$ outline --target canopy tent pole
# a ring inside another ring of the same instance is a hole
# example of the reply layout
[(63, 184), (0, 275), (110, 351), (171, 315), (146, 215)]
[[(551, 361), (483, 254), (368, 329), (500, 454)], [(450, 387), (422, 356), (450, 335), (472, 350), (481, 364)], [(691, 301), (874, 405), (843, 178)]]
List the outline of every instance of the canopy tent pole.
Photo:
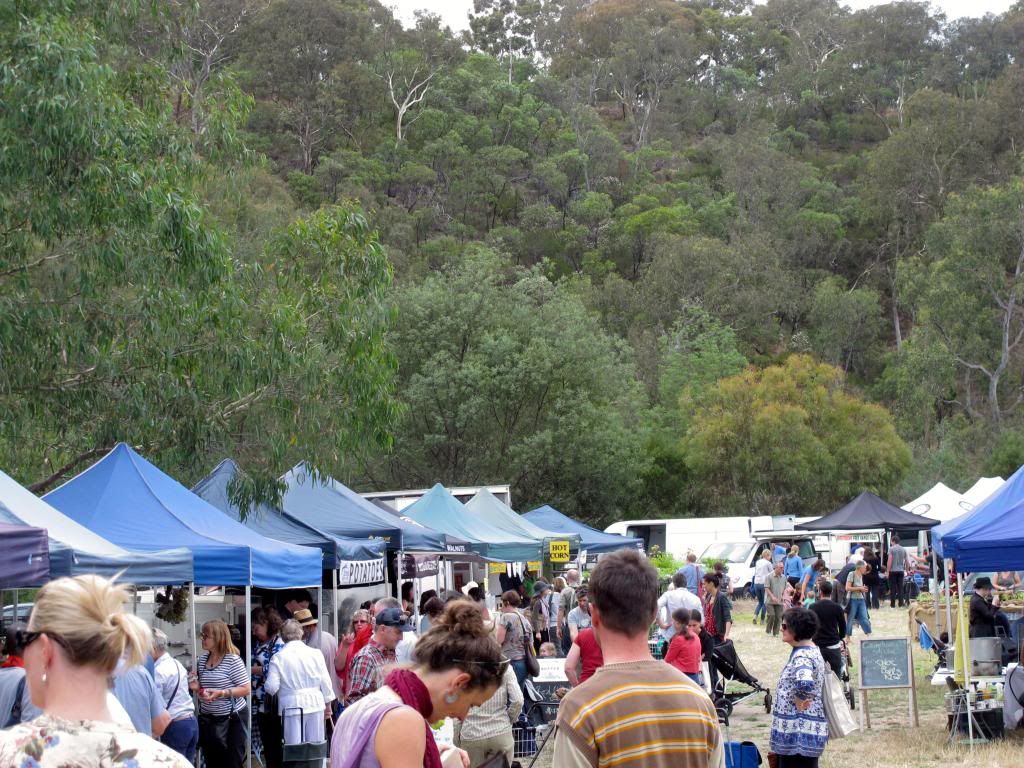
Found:
[(945, 589), (945, 608), (947, 624), (947, 637), (952, 637), (953, 631), (951, 608), (951, 601), (952, 597), (951, 592), (950, 565), (950, 561), (945, 559), (943, 561)]
[[(401, 601), (403, 579), (404, 557), (405, 554), (404, 549), (400, 549), (397, 556), (396, 575), (396, 592), (395, 596)], [(414, 567), (414, 577), (415, 575), (415, 565)]]
[[(245, 638), (246, 666), (251, 666), (252, 652), (252, 626), (251, 585), (247, 584), (245, 588), (245, 620), (246, 634)], [(251, 742), (252, 726), (252, 696), (250, 687), (250, 693), (246, 696), (249, 743), (246, 748), (247, 764), (248, 768), (252, 768), (252, 746)]]
[(191, 627), (192, 663), (192, 669), (189, 671), (198, 671), (197, 661), (198, 657), (196, 623), (196, 590), (194, 582), (188, 585), (189, 593), (189, 611)]
[[(970, 693), (971, 673), (969, 653), (968, 626), (960, 627), (958, 621), (958, 631), (957, 642), (961, 644), (964, 672), (964, 693), (966, 700), (966, 713), (968, 724), (969, 747), (973, 752), (974, 744), (973, 721), (973, 714), (971, 710)], [(963, 575), (957, 572), (958, 584), (959, 616), (962, 620), (964, 614), (963, 595)]]
[(338, 596), (340, 580), (340, 567), (333, 570), (332, 597), (332, 602), (333, 626), (335, 641), (340, 643), (339, 628), (339, 619), (338, 614), (339, 610), (338, 601)]

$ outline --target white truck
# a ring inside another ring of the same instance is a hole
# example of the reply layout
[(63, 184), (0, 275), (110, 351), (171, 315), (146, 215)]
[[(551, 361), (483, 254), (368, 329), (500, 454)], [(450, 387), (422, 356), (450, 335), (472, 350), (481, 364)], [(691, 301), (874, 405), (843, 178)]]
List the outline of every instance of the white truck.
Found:
[(770, 532), (777, 528), (771, 515), (748, 517), (726, 517), (636, 520), (619, 521), (607, 527), (606, 532), (640, 538), (644, 543), (645, 551), (650, 552), (654, 546), (682, 561), (691, 552), (700, 557), (708, 546), (718, 541), (735, 541), (749, 538), (756, 532)]

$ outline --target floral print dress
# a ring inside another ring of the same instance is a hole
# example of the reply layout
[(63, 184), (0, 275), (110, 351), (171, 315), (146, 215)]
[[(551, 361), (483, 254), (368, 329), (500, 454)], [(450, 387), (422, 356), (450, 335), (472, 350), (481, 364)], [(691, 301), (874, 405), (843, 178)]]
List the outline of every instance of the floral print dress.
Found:
[(104, 721), (69, 721), (43, 714), (36, 719), (0, 732), (0, 768), (147, 768), (154, 766), (173, 768), (191, 768), (190, 764), (183, 756), (149, 737), (134, 731), (131, 727)]
[(253, 663), (261, 664), (261, 674), (252, 676), (251, 684), (252, 688), (253, 717), (252, 738), (253, 750), (258, 755), (262, 755), (262, 740), (256, 715), (263, 711), (263, 701), (266, 695), (264, 688), (271, 658), (284, 647), (285, 642), (277, 635), (256, 647), (253, 653)]
[[(771, 752), (782, 755), (819, 756), (824, 750), (828, 737), (828, 728), (823, 699), (825, 664), (818, 647), (799, 646), (794, 648), (777, 684), (769, 746)], [(796, 699), (811, 700), (811, 705), (802, 712), (796, 705)]]

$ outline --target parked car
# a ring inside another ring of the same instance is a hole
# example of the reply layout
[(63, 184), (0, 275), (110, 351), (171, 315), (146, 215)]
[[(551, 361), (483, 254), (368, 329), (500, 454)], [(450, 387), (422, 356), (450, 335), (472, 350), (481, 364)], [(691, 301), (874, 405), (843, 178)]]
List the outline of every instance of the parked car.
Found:
[(810, 564), (820, 557), (820, 552), (815, 543), (814, 538), (805, 534), (795, 535), (791, 532), (775, 531), (770, 533), (756, 534), (748, 539), (716, 542), (708, 546), (700, 557), (703, 562), (723, 561), (728, 569), (732, 596), (739, 597), (751, 596), (755, 564), (765, 547), (772, 547), (777, 543), (787, 547), (795, 544), (799, 545), (801, 557), (805, 564)]

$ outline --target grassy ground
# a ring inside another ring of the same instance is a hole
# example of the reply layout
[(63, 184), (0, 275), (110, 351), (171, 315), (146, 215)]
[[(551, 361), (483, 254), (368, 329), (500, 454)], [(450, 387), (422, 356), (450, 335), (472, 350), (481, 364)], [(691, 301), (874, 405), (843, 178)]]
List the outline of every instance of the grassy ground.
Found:
[[(821, 768), (934, 768), (1024, 768), (1024, 739), (1014, 738), (974, 747), (973, 751), (964, 746), (949, 745), (943, 697), (944, 688), (929, 685), (934, 656), (925, 654), (915, 646), (914, 654), (917, 685), (920, 727), (912, 728), (908, 710), (906, 691), (870, 691), (871, 730), (856, 732), (847, 738), (830, 742), (820, 762)], [(774, 691), (775, 682), (788, 657), (790, 648), (779, 639), (766, 636), (763, 627), (752, 625), (752, 602), (739, 600), (734, 609), (734, 641), (740, 657), (750, 673)], [(765, 711), (761, 697), (755, 697), (735, 707), (728, 739), (753, 741), (766, 754), (771, 718)], [(871, 613), (874, 634), (880, 637), (907, 636), (907, 610), (883, 608)], [(535, 765), (539, 768), (552, 766), (550, 744)], [(530, 760), (520, 760), (525, 768)]]

